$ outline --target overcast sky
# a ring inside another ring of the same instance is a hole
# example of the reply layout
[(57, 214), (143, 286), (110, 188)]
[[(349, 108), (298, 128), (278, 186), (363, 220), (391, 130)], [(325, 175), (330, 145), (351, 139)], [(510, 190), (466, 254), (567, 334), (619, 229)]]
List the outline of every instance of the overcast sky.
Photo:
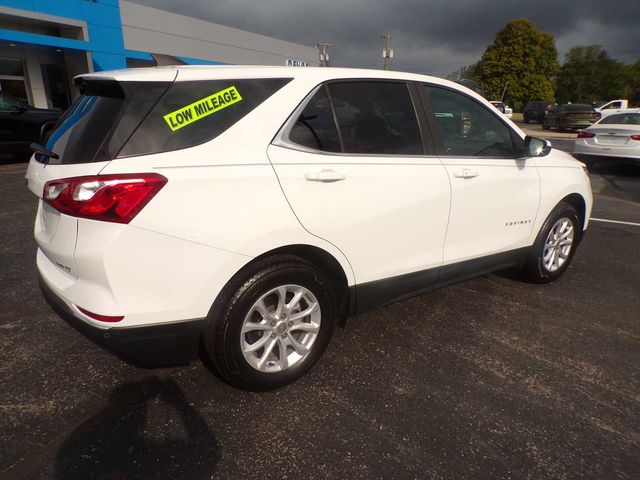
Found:
[(524, 18), (531, 20), (543, 31), (553, 33), (562, 63), (566, 50), (576, 45), (601, 44), (613, 58), (631, 63), (640, 58), (640, 0), (386, 0), (132, 0), (139, 3), (294, 42), (312, 46), (320, 41), (330, 43), (331, 66), (381, 67), (382, 32), (391, 34), (395, 57), (392, 64), (393, 69), (445, 76), (461, 67), (476, 62), (503, 25), (511, 19)]

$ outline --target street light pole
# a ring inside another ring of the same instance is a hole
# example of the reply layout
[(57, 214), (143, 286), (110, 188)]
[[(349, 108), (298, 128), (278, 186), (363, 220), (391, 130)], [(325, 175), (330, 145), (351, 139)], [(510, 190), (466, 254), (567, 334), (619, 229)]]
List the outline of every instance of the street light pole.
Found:
[(319, 52), (319, 58), (320, 66), (323, 67), (328, 67), (329, 65), (329, 57), (328, 48), (332, 45), (327, 43), (320, 42), (315, 45), (316, 50), (317, 48)]
[(382, 52), (383, 62), (383, 69), (387, 71), (390, 61), (394, 57), (394, 52), (392, 48), (390, 48), (391, 35), (387, 33), (380, 36), (384, 41), (384, 47)]

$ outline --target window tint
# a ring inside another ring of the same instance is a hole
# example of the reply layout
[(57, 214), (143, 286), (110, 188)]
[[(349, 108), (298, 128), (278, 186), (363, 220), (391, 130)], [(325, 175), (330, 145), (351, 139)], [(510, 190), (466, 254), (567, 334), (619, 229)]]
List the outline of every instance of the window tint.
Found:
[(616, 114), (605, 117), (598, 124), (619, 124), (636, 125), (640, 125), (640, 114), (631, 113), (629, 114)]
[(113, 159), (126, 140), (169, 85), (165, 82), (146, 82), (80, 81), (78, 85), (83, 95), (67, 110), (47, 139), (46, 147), (59, 155), (59, 160), (51, 159), (51, 163), (73, 164), (104, 161)]
[(448, 89), (423, 85), (429, 99), (435, 119), (435, 135), (439, 139), (438, 154), (449, 156), (486, 156), (511, 158), (522, 153), (521, 140), (515, 141), (511, 129), (498, 118), (497, 114), (467, 96)]
[(19, 105), (19, 102), (11, 97), (7, 95), (0, 92), (0, 110), (14, 110), (18, 109)]
[(232, 126), (292, 79), (275, 78), (277, 79), (236, 79), (178, 82), (173, 83), (147, 116), (120, 152), (119, 157), (163, 152), (191, 147), (212, 140)]
[(560, 106), (560, 111), (563, 112), (591, 112), (595, 111), (593, 107), (591, 105), (583, 104), (566, 104)]
[(400, 155), (423, 154), (423, 145), (413, 104), (406, 83), (399, 83), (365, 81), (361, 82), (330, 83), (328, 87), (336, 114), (345, 153), (394, 154)]
[(333, 152), (340, 152), (341, 150), (339, 139), (325, 87), (321, 87), (305, 107), (303, 111), (296, 121), (288, 136), (289, 140), (295, 143), (314, 149)]
[(621, 102), (615, 102), (605, 107), (604, 109), (621, 109), (622, 107), (622, 106)]

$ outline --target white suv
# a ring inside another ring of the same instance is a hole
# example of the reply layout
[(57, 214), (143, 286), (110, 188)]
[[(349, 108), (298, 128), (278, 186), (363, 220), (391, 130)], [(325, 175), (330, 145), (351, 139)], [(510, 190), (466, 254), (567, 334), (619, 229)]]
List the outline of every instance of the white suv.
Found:
[(482, 97), (453, 82), (409, 73), (326, 68), (216, 67), (184, 66), (116, 71), (83, 75), (75, 79), (82, 95), (62, 118), (44, 146), (36, 145), (28, 170), (28, 186), (40, 199), (35, 228), (38, 267), (43, 292), (54, 308), (75, 327), (104, 347), (137, 364), (169, 364), (208, 355), (225, 380), (241, 388), (264, 389), (279, 387), (301, 376), (319, 357), (329, 341), (335, 323), (356, 314), (496, 269), (518, 267), (535, 282), (551, 281), (565, 273), (588, 222), (593, 200), (584, 165), (540, 139), (529, 138)]

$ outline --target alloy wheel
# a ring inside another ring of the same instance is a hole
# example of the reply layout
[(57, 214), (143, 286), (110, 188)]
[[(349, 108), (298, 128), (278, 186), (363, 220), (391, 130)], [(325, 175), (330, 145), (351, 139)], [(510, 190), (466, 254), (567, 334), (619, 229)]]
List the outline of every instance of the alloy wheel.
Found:
[(563, 217), (558, 220), (550, 230), (545, 242), (542, 261), (545, 269), (549, 272), (555, 272), (564, 265), (568, 258), (573, 244), (574, 236), (574, 227), (572, 222), (569, 218)]
[(241, 350), (246, 361), (256, 370), (268, 373), (280, 372), (298, 364), (308, 357), (320, 331), (321, 319), (320, 305), (315, 295), (308, 289), (299, 285), (290, 284), (277, 287), (264, 294), (253, 304), (245, 318), (241, 330)]

